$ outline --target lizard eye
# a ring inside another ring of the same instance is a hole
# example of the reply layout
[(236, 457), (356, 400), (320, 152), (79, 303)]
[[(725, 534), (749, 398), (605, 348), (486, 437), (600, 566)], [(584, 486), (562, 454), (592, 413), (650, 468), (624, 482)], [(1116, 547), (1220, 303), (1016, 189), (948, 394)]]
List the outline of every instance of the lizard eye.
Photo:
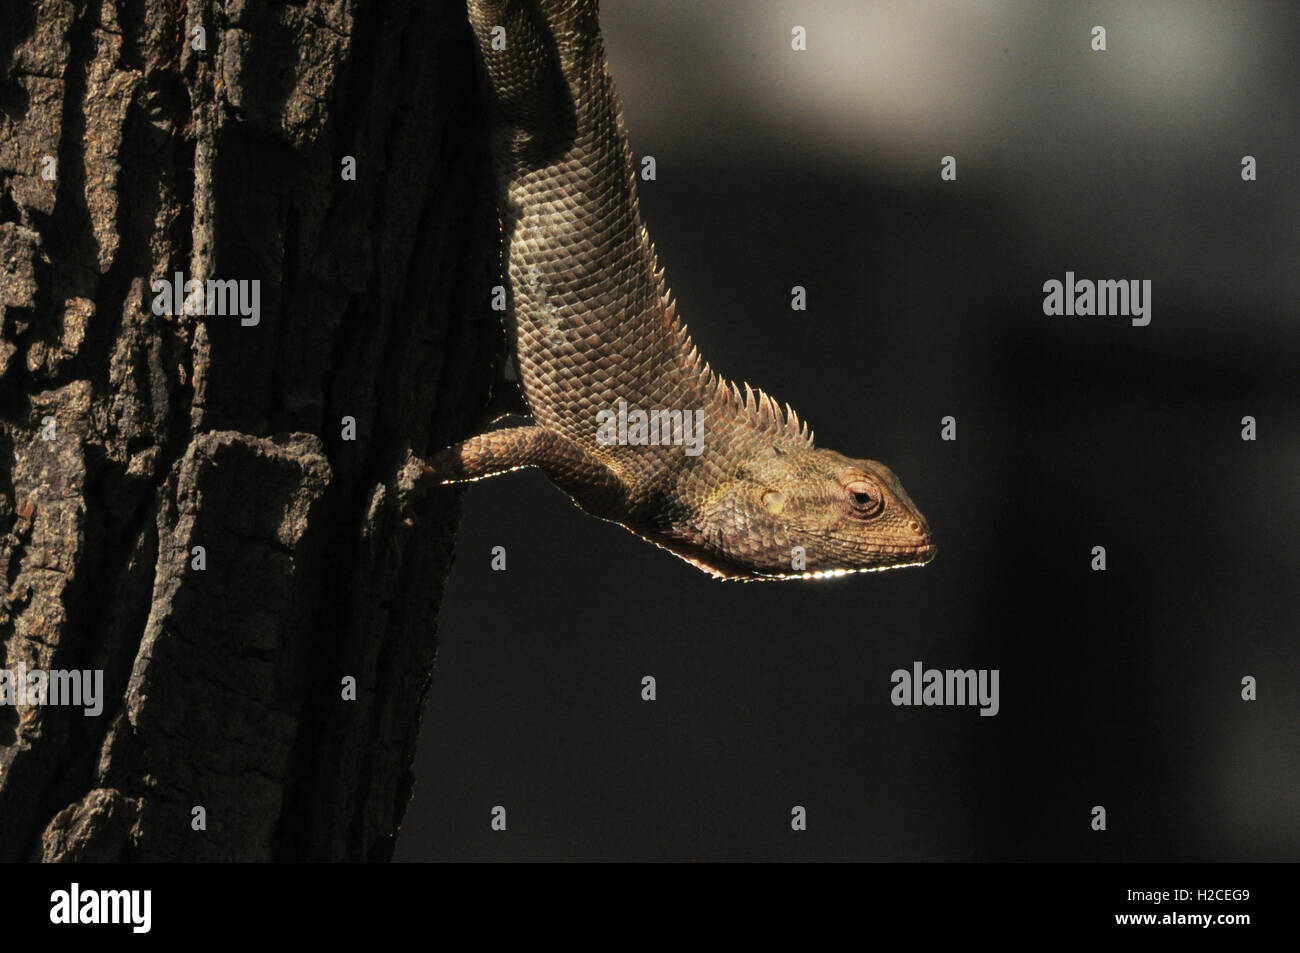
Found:
[(883, 494), (877, 486), (864, 480), (856, 480), (846, 486), (845, 490), (850, 511), (855, 515), (865, 518), (870, 518), (879, 514), (884, 508)]

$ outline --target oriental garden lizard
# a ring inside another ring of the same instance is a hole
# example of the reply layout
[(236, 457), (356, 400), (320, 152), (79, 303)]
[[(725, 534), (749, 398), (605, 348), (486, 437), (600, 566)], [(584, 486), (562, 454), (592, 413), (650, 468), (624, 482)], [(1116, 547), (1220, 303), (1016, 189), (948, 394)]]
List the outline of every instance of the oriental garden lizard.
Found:
[(491, 430), (418, 462), (410, 486), (465, 482), (528, 466), (538, 468), (584, 510), (628, 529), (717, 578), (737, 580), (814, 578), (923, 565), (937, 552), (928, 525), (888, 466), (817, 447), (795, 412), (746, 384), (742, 389), (719, 376), (701, 359), (672, 303), (639, 211), (632, 157), (598, 26), (597, 0), (467, 0), (492, 124), (492, 152), (509, 280), (506, 314), (520, 384), (532, 425)]

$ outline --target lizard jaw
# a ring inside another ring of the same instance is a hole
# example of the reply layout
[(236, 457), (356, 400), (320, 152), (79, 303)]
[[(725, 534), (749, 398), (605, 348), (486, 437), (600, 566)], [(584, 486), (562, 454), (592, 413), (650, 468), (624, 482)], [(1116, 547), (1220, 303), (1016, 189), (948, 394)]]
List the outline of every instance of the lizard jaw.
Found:
[(794, 572), (786, 574), (756, 574), (752, 576), (726, 576), (720, 577), (728, 581), (746, 582), (759, 581), (785, 581), (834, 578), (856, 574), (884, 572), (899, 569), (925, 566), (934, 559), (938, 548), (932, 546), (926, 554), (917, 561), (897, 563), (879, 566), (842, 569), (822, 570), (806, 572)]
[(642, 534), (624, 525), (630, 531), (720, 581), (731, 582), (773, 582), (829, 579), (864, 573), (874, 573), (925, 566), (934, 560), (937, 554), (937, 546), (931, 542), (914, 551), (915, 559), (870, 566), (789, 572), (780, 573), (741, 569), (730, 572), (706, 561), (696, 554), (682, 548)]

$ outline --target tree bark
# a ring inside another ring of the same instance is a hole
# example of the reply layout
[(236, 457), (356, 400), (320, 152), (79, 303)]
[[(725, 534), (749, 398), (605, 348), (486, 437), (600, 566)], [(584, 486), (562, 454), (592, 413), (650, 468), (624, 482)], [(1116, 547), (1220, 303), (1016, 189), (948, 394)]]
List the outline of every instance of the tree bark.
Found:
[[(461, 2), (318, 0), (279, 4), (238, 0), (40, 0), (5, 14), (0, 29), (0, 561), (5, 574), (0, 626), (5, 670), (103, 670), (103, 714), (23, 699), (0, 708), (0, 860), (387, 860), (412, 789), (411, 763), (436, 644), (434, 626), (458, 515), (457, 494), (439, 489), (407, 516), (395, 502), (394, 481), (410, 450), (422, 455), (460, 438), (483, 405), (503, 346), (486, 304), (498, 268), (496, 232), (471, 42)], [(259, 281), (260, 321), (246, 325), (239, 315), (155, 315), (153, 281), (174, 276)], [(345, 157), (355, 158), (355, 181), (344, 176)]]

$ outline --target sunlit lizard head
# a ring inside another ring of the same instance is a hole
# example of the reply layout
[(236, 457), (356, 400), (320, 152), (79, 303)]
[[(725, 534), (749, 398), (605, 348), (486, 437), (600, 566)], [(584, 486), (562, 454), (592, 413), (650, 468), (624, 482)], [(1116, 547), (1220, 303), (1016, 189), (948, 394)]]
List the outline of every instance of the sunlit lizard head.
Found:
[[(891, 469), (876, 461), (851, 459), (833, 451), (806, 446), (784, 447), (777, 443), (706, 481), (684, 475), (678, 484), (684, 506), (658, 534), (660, 545), (715, 577), (733, 580), (794, 579), (820, 578), (924, 565), (938, 552), (929, 527)], [(695, 498), (689, 488), (704, 485), (714, 487), (706, 497)], [(718, 466), (705, 455), (694, 466)]]

